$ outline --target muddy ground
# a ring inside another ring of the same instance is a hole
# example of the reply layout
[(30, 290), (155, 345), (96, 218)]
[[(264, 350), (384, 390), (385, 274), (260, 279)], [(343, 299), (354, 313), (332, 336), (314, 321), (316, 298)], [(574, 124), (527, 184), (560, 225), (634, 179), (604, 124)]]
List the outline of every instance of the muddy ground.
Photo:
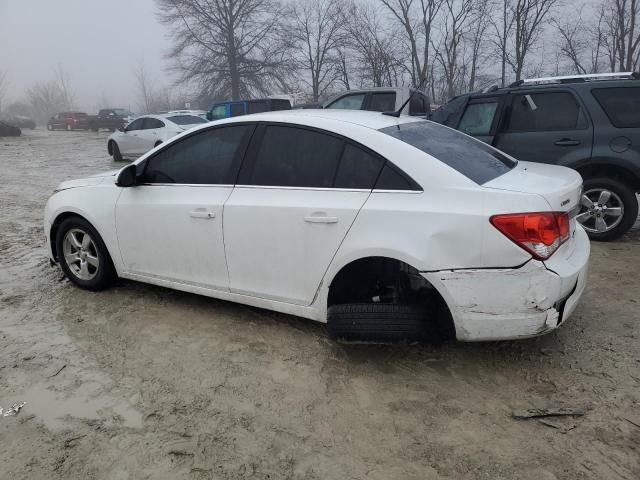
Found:
[[(340, 345), (328, 340), (322, 324), (230, 303), (126, 281), (106, 292), (92, 293), (74, 288), (45, 258), (42, 218), (45, 201), (59, 181), (119, 167), (106, 156), (106, 133), (35, 131), (16, 139), (0, 138), (0, 407), (24, 400), (28, 403), (16, 417), (0, 417), (0, 478), (5, 479), (386, 479), (532, 479), (639, 479), (640, 471), (640, 225), (618, 242), (593, 244), (589, 287), (573, 318), (561, 330), (538, 339), (513, 342), (427, 346)], [(576, 407), (587, 411), (583, 418), (551, 419), (556, 427), (511, 418), (512, 410), (552, 406)]]

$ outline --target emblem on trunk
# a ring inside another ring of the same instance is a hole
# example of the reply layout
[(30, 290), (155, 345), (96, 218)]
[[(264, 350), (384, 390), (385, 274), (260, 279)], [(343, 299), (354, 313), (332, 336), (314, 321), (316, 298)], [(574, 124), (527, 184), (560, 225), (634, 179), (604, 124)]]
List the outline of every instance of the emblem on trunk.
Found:
[(561, 206), (564, 206), (570, 203), (570, 199), (566, 199), (561, 202)]

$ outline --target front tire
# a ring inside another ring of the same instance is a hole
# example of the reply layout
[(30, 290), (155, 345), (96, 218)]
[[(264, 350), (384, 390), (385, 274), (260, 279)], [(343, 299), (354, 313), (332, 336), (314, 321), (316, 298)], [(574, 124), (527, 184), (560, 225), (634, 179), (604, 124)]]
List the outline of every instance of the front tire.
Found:
[(97, 231), (85, 220), (79, 217), (72, 217), (63, 221), (57, 230), (56, 239), (56, 251), (62, 269), (69, 280), (80, 288), (96, 291), (108, 288), (114, 281), (116, 277), (116, 272), (107, 249)]
[(374, 341), (393, 342), (403, 340), (438, 340), (438, 336), (430, 320), (428, 312), (425, 308), (416, 305), (381, 303), (350, 303), (330, 306), (327, 313), (328, 331), (330, 338), (351, 341)]
[(630, 187), (617, 179), (604, 177), (595, 177), (584, 180), (582, 203), (582, 209), (577, 218), (592, 240), (605, 241), (617, 239), (628, 231), (635, 223), (638, 217), (638, 201), (634, 192)]
[(116, 142), (112, 142), (111, 150), (112, 152), (112, 156), (114, 161), (122, 161), (123, 159), (122, 155)]

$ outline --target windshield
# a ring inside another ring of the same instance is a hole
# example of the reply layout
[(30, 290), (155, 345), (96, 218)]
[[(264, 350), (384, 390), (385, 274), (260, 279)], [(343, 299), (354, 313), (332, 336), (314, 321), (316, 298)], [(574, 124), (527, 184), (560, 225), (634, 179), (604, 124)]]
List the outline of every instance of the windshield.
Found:
[(207, 121), (199, 116), (189, 115), (178, 115), (169, 117), (167, 119), (179, 125), (192, 125), (196, 124), (207, 123)]
[(430, 155), (456, 170), (478, 184), (483, 184), (511, 170), (517, 164), (513, 160), (480, 141), (449, 128), (427, 121), (418, 121), (384, 128), (380, 131), (404, 142)]
[(125, 109), (113, 109), (114, 113), (119, 116), (133, 116), (133, 113)]

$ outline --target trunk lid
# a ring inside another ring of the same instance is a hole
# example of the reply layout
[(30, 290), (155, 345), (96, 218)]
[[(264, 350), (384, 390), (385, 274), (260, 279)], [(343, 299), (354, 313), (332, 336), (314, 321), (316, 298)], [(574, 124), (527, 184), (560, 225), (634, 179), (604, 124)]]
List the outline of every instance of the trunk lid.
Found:
[(550, 206), (552, 211), (561, 212), (571, 212), (573, 218), (579, 209), (582, 186), (582, 179), (579, 173), (569, 168), (539, 163), (519, 161), (517, 165), (511, 171), (484, 184), (483, 187), (487, 188), (520, 192), (541, 195)]

